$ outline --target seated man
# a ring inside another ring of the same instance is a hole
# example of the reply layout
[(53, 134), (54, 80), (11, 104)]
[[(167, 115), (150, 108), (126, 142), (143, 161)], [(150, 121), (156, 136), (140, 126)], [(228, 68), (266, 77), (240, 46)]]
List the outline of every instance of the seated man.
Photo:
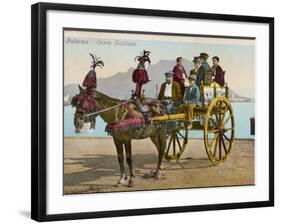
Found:
[(160, 100), (164, 106), (168, 114), (171, 114), (173, 111), (174, 107), (180, 103), (182, 97), (181, 96), (181, 90), (179, 85), (177, 82), (173, 81), (173, 72), (166, 72), (165, 75), (165, 81), (161, 86), (160, 91), (158, 96), (158, 100)]
[(190, 75), (188, 78), (189, 82), (189, 86), (185, 88), (185, 92), (183, 100), (183, 104), (182, 108), (184, 113), (185, 111), (185, 118), (188, 123), (188, 124), (187, 128), (190, 129), (192, 128), (193, 112), (194, 108), (197, 106), (201, 107), (200, 96), (200, 92), (199, 87), (195, 84), (196, 80), (196, 76), (194, 75)]

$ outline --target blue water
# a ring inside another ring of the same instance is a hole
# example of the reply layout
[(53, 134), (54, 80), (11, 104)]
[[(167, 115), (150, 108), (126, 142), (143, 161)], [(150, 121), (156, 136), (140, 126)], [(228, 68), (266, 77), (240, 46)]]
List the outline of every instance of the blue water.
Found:
[[(250, 102), (244, 103), (231, 103), (234, 111), (235, 125), (235, 138), (253, 139), (255, 137), (252, 135), (250, 135), (250, 117), (254, 117), (255, 111), (255, 104)], [(75, 109), (70, 106), (64, 106), (64, 133), (65, 137), (82, 136), (105, 137), (109, 135), (104, 131), (106, 125), (104, 121), (99, 117), (97, 117), (95, 130), (89, 131), (83, 131), (80, 133), (75, 133), (75, 129), (73, 124), (73, 120)], [(203, 138), (203, 131), (190, 131), (189, 136), (193, 138)]]

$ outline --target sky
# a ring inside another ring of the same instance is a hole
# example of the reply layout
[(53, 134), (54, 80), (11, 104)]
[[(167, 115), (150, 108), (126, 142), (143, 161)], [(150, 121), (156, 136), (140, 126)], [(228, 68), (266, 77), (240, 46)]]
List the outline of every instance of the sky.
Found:
[(243, 39), (216, 38), (206, 37), (158, 35), (152, 34), (120, 33), (105, 32), (64, 30), (64, 84), (78, 83), (82, 82), (90, 67), (92, 60), (88, 53), (96, 55), (102, 59), (105, 65), (103, 69), (96, 68), (98, 77), (108, 77), (120, 72), (126, 72), (130, 67), (135, 68), (137, 63), (134, 59), (144, 49), (151, 51), (151, 64), (155, 64), (160, 60), (175, 60), (179, 55), (192, 62), (194, 56), (198, 56), (202, 52), (207, 52), (210, 56), (208, 61), (211, 66), (211, 57), (215, 56), (219, 56), (222, 68), (226, 71), (225, 76), (228, 86), (240, 95), (255, 98), (255, 40)]

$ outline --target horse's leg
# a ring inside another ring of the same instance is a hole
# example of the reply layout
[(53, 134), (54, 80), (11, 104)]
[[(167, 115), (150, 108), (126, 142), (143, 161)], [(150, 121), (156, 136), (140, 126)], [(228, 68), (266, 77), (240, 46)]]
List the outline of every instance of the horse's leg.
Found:
[(159, 137), (157, 136), (159, 135), (150, 137), (155, 146), (156, 146), (158, 154), (159, 155), (161, 145), (160, 144)]
[(74, 120), (75, 133), (80, 133), (79, 124), (77, 115), (75, 115)]
[(125, 143), (126, 159), (127, 163), (129, 167), (130, 177), (128, 182), (128, 186), (131, 187), (135, 186), (134, 185), (134, 179), (133, 179), (135, 176), (133, 169), (132, 161), (131, 144), (131, 140), (130, 140)]
[(161, 164), (162, 166), (162, 160), (165, 150), (166, 144), (164, 146), (161, 142), (161, 141), (165, 141), (165, 143), (166, 143), (166, 139), (165, 138), (163, 139), (160, 137), (161, 133), (158, 134), (158, 135), (150, 137), (155, 146), (156, 146), (158, 154), (158, 160), (157, 169), (155, 170), (151, 170), (150, 173), (146, 173), (144, 176), (148, 178), (153, 177), (161, 178), (160, 177), (160, 170), (162, 169)]
[(158, 154), (159, 152), (160, 145), (158, 140), (158, 136), (151, 136), (151, 138), (150, 136), (151, 140), (156, 147), (157, 149)]
[(162, 131), (158, 131), (160, 132), (158, 136), (158, 140), (159, 144), (158, 159), (157, 167), (155, 173), (155, 177), (158, 179), (160, 179), (164, 177), (161, 171), (161, 168), (162, 162), (166, 147), (166, 133), (165, 129), (160, 130)]
[[(159, 154), (160, 145), (158, 140), (158, 136), (157, 135), (155, 136), (150, 136), (150, 138), (154, 145), (156, 146), (158, 154)], [(146, 178), (150, 178), (155, 177), (155, 171), (156, 173), (155, 169), (153, 169), (149, 172), (144, 174), (145, 179)]]
[(123, 146), (123, 143), (115, 138), (114, 139), (113, 137), (114, 141), (117, 151), (117, 155), (120, 168), (120, 178), (118, 182), (118, 184), (126, 184), (127, 180), (126, 182), (126, 176), (124, 164)]

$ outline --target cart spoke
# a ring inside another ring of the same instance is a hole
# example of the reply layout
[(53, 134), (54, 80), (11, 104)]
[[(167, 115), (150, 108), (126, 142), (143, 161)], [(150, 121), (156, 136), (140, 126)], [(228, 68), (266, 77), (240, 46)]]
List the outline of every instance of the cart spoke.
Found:
[(223, 135), (228, 142), (231, 143), (231, 141), (224, 133)]
[(172, 140), (172, 136), (171, 134), (170, 138), (167, 149), (167, 153), (166, 151), (167, 155), (169, 152)]
[(184, 137), (180, 131), (179, 130), (178, 135), (180, 135), (180, 137), (184, 138)]
[(215, 123), (216, 127), (219, 123), (218, 111), (217, 107), (214, 107), (212, 111), (211, 112), (211, 116), (214, 115), (215, 116), (216, 124)]
[(217, 138), (219, 135), (217, 134), (215, 139), (215, 143), (213, 156), (216, 157), (217, 145), (217, 141), (218, 143)]
[(217, 127), (217, 121), (216, 123), (213, 117), (211, 117), (210, 120), (212, 122), (215, 127)]
[(176, 151), (176, 146), (175, 142), (176, 144), (175, 140), (175, 136), (176, 134), (174, 132), (173, 137), (173, 154), (174, 156), (176, 154), (175, 149)]
[(222, 123), (222, 127), (224, 127), (228, 122), (233, 115), (231, 114), (230, 113), (226, 120)]
[(227, 155), (227, 151), (225, 143), (223, 137), (222, 139), (222, 143), (225, 154), (225, 157)]
[(222, 103), (223, 102), (219, 101), (219, 125), (222, 121), (221, 117), (222, 119)]
[(225, 117), (225, 116), (227, 113), (229, 107), (230, 106), (226, 104), (226, 106), (224, 110), (223, 115), (221, 121), (223, 121)]
[(176, 135), (177, 144), (178, 144), (180, 151), (182, 151), (182, 149), (178, 136)]
[(209, 132), (207, 133), (217, 133), (218, 131), (218, 129), (212, 129), (207, 131)]
[(230, 130), (234, 130), (234, 128), (224, 128), (223, 131), (226, 132)]
[(184, 144), (187, 144), (188, 140), (188, 130), (186, 129), (185, 131)]
[(220, 134), (218, 133), (217, 132), (211, 141), (209, 145), (209, 146), (211, 149), (214, 142), (215, 140), (216, 142), (217, 136)]
[(223, 136), (219, 135), (219, 158), (221, 161), (222, 153), (221, 146), (222, 144), (221, 143), (222, 137)]

